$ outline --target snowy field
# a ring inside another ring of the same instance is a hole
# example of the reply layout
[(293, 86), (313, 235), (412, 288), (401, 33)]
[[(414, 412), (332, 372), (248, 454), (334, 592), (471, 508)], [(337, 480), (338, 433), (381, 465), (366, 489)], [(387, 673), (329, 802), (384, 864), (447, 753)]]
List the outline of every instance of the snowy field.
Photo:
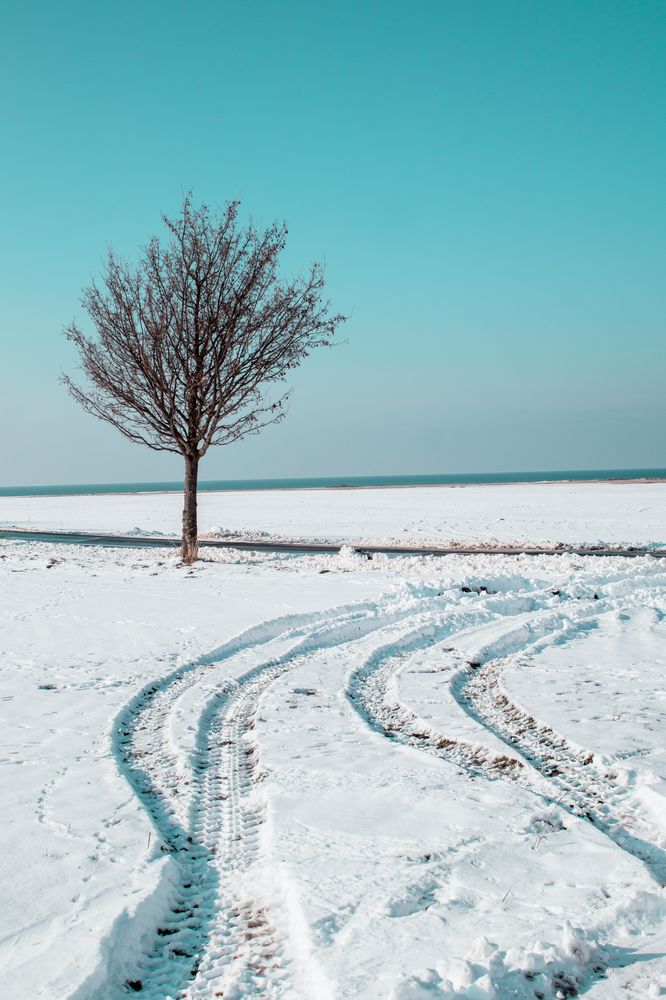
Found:
[[(636, 1000), (666, 995), (666, 661), (666, 567), (662, 560), (558, 556), (365, 559), (347, 549), (337, 556), (277, 557), (212, 551), (190, 570), (173, 553), (0, 542), (1, 873), (0, 994), (13, 1000), (93, 1000), (268, 997), (278, 1000), (488, 1000), (587, 997), (591, 1000)], [(344, 492), (327, 522), (317, 494), (304, 534), (396, 531), (398, 508), (408, 533), (432, 532), (456, 512), (456, 530), (470, 538), (459, 497), (471, 497), (477, 511), (496, 490)], [(660, 540), (656, 515), (663, 488), (610, 486), (600, 495), (577, 486), (578, 508), (565, 489), (545, 488), (555, 540), (583, 530), (594, 501), (603, 525), (577, 541)], [(178, 502), (171, 497), (141, 498), (141, 521), (135, 497), (16, 501), (16, 518), (55, 526), (126, 529), (129, 524), (168, 530)], [(257, 530), (265, 493), (204, 498), (205, 516), (241, 530)], [(269, 531), (287, 533), (300, 523), (279, 494), (271, 494)], [(536, 531), (535, 513), (506, 532)], [(502, 492), (515, 505), (532, 486)], [(364, 504), (360, 527), (352, 527), (353, 504)], [(421, 522), (407, 511), (421, 497)], [(392, 519), (374, 506), (385, 499)]]
[[(293, 539), (445, 544), (449, 542), (475, 543), (614, 544), (663, 545), (666, 520), (666, 483), (603, 483), (599, 482), (387, 489), (257, 491), (201, 493), (200, 498), (200, 531), (209, 533)], [(73, 497), (0, 497), (0, 527), (20, 526), (36, 529), (179, 534), (182, 505), (182, 494), (165, 494), (77, 496)]]

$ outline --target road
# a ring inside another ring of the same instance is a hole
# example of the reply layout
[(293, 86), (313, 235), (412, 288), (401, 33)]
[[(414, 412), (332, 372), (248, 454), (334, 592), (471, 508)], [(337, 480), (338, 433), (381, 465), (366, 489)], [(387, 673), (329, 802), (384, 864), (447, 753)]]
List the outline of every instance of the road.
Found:
[[(391, 556), (434, 556), (488, 554), (503, 555), (542, 555), (565, 554), (638, 557), (648, 555), (658, 558), (666, 557), (666, 549), (656, 550), (640, 547), (590, 548), (582, 546), (542, 547), (533, 546), (513, 547), (485, 545), (457, 547), (423, 546), (418, 547), (360, 543), (352, 546), (359, 552), (368, 556), (381, 553)], [(16, 529), (0, 529), (0, 539), (115, 547), (145, 547), (172, 548), (180, 546), (180, 539), (172, 537), (75, 532), (56, 532)], [(283, 541), (261, 541), (237, 539), (200, 539), (200, 547), (293, 554), (329, 554), (339, 552), (341, 545), (350, 543)]]

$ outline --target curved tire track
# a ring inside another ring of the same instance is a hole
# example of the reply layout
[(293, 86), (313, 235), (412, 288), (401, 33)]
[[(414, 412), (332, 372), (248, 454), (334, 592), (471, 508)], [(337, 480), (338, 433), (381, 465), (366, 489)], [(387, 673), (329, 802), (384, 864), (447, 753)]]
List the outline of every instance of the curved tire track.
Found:
[[(666, 883), (666, 851), (649, 841), (649, 832), (643, 831), (640, 816), (635, 813), (627, 801), (627, 791), (617, 781), (617, 774), (610, 768), (599, 768), (595, 762), (593, 752), (588, 749), (575, 747), (545, 723), (537, 722), (534, 717), (511, 700), (501, 684), (502, 675), (515, 657), (515, 652), (502, 657), (491, 659), (476, 670), (468, 671), (460, 683), (454, 686), (454, 696), (467, 713), (518, 753), (545, 778), (554, 784), (561, 793), (561, 805), (569, 812), (587, 820), (624, 851), (641, 861), (662, 888)], [(557, 632), (558, 643), (576, 639), (575, 625), (569, 632)], [(543, 639), (538, 639), (532, 645), (543, 648)], [(529, 643), (520, 652), (526, 652), (531, 648)]]
[[(474, 775), (494, 779), (504, 776), (517, 780), (533, 791), (533, 784), (524, 775), (524, 765), (520, 759), (495, 753), (482, 745), (451, 737), (418, 717), (409, 707), (401, 702), (395, 689), (395, 681), (407, 657), (438, 643), (455, 641), (456, 635), (471, 628), (503, 621), (502, 604), (507, 603), (507, 618), (516, 609), (516, 593), (511, 593), (505, 601), (501, 598), (491, 601), (482, 598), (483, 606), (472, 610), (465, 608), (441, 615), (434, 628), (432, 618), (426, 619), (421, 627), (410, 630), (398, 640), (378, 648), (350, 677), (346, 694), (354, 708), (371, 728), (395, 742), (418, 749), (450, 762)], [(526, 599), (531, 603), (540, 593), (530, 592)], [(453, 663), (451, 670), (460, 672), (459, 666)], [(448, 646), (445, 652), (454, 653), (454, 647)]]
[[(403, 640), (398, 651), (393, 643), (377, 651), (352, 677), (347, 691), (353, 705), (372, 728), (393, 740), (443, 758), (469, 772), (492, 780), (506, 776), (566, 811), (591, 823), (623, 850), (642, 862), (661, 887), (666, 883), (666, 851), (627, 829), (623, 822), (625, 793), (610, 770), (597, 768), (590, 750), (576, 750), (561, 736), (510, 701), (500, 682), (502, 672), (515, 656), (539, 649), (555, 641), (561, 643), (575, 638), (582, 629), (590, 629), (605, 612), (641, 605), (647, 593), (638, 589), (628, 599), (598, 598), (575, 607), (545, 609), (531, 620), (512, 627), (491, 643), (487, 660), (468, 663), (453, 673), (450, 692), (461, 707), (480, 727), (500, 739), (515, 756), (498, 755), (480, 745), (454, 739), (423, 722), (399, 697), (391, 697), (390, 689), (407, 656), (447, 638), (451, 644), (447, 651), (456, 654), (456, 634), (494, 621), (478, 611), (476, 623), (456, 614), (447, 617), (433, 636), (417, 630)], [(521, 761), (527, 761), (545, 783), (536, 783)], [(493, 655), (496, 648), (502, 647), (503, 655)], [(500, 612), (494, 620), (502, 621)]]
[[(143, 957), (115, 988), (119, 997), (135, 991), (154, 1000), (167, 998), (249, 995), (283, 996), (287, 961), (280, 955), (282, 948), (264, 905), (255, 900), (238, 898), (240, 878), (258, 859), (261, 810), (251, 803), (257, 781), (256, 748), (244, 751), (243, 733), (250, 727), (259, 698), (268, 685), (307, 654), (350, 641), (407, 617), (432, 598), (429, 590), (398, 595), (381, 614), (373, 602), (357, 603), (312, 615), (290, 616), (257, 626), (206, 657), (175, 670), (163, 679), (149, 684), (131, 700), (119, 717), (114, 742), (120, 769), (151, 816), (160, 841), (160, 850), (170, 856), (172, 889), (169, 908), (149, 942), (141, 928), (136, 928)], [(224, 678), (201, 715), (196, 755), (190, 772), (168, 746), (167, 727), (176, 702), (187, 691), (230, 658), (259, 650), (265, 655), (262, 661), (234, 682)], [(270, 645), (277, 640), (293, 644), (287, 652), (270, 657)]]
[[(594, 606), (571, 610), (572, 614), (549, 613), (526, 626), (509, 629), (501, 641), (512, 653), (468, 664), (453, 677), (450, 692), (470, 717), (532, 766), (524, 772), (521, 761), (513, 757), (500, 757), (472, 744), (450, 739), (426, 725), (400, 700), (396, 690), (393, 700), (388, 693), (408, 655), (446, 638), (455, 643), (451, 619), (434, 638), (417, 631), (402, 641), (400, 652), (390, 645), (378, 651), (350, 678), (347, 694), (357, 711), (373, 729), (398, 742), (448, 760), (467, 771), (491, 779), (504, 775), (576, 816), (588, 821), (622, 850), (641, 862), (654, 880), (663, 888), (666, 876), (666, 852), (623, 826), (622, 793), (611, 770), (601, 771), (593, 765), (593, 755), (588, 751), (575, 749), (545, 724), (538, 725), (529, 714), (511, 701), (500, 683), (503, 670), (516, 654), (531, 651), (555, 641), (564, 642), (575, 638), (583, 627), (592, 627), (605, 610), (625, 608), (641, 603), (646, 594), (638, 590), (622, 602), (610, 598), (599, 603), (595, 593)], [(574, 978), (551, 968), (552, 990), (567, 988), (567, 995), (580, 995), (594, 986), (611, 967), (625, 968), (629, 963), (621, 951), (611, 948), (601, 962), (596, 950)], [(545, 790), (534, 785), (534, 772), (546, 783)], [(559, 798), (549, 794), (548, 784), (559, 789)], [(446, 652), (455, 653), (455, 645)]]
[[(181, 667), (137, 694), (119, 716), (113, 743), (120, 769), (149, 813), (160, 840), (160, 850), (170, 858), (172, 888), (168, 908), (156, 928), (136, 928), (143, 955), (126, 979), (116, 977), (114, 996), (126, 996), (134, 990), (153, 1000), (241, 996), (296, 997), (301, 993), (290, 977), (289, 945), (253, 886), (253, 871), (261, 866), (261, 826), (266, 805), (260, 793), (257, 750), (250, 737), (260, 697), (272, 682), (309, 655), (386, 629), (388, 639), (351, 675), (347, 695), (366, 723), (390, 738), (447, 759), (478, 775), (493, 778), (506, 774), (530, 791), (545, 795), (537, 774), (516, 758), (492, 753), (480, 746), (453, 741), (425, 726), (406, 706), (390, 704), (389, 686), (409, 654), (481, 624), (502, 620), (502, 598), (479, 597), (483, 607), (457, 606), (453, 611), (440, 609), (442, 593), (423, 586), (395, 596), (380, 613), (374, 602), (358, 603), (311, 615), (290, 616), (257, 626), (200, 660)], [(557, 774), (549, 773), (521, 730), (530, 731), (521, 709), (501, 702), (499, 657), (489, 657), (480, 670), (460, 672), (452, 690), (467, 713), (531, 763), (547, 783), (546, 798)], [(195, 753), (190, 764), (182, 761), (169, 745), (168, 724), (179, 698), (227, 661), (246, 654), (263, 658), (235, 682), (223, 677), (201, 713)], [(529, 648), (561, 632), (565, 620), (577, 626), (602, 612), (604, 601), (591, 608), (584, 606), (568, 615), (537, 605), (533, 628), (513, 628), (515, 649)], [(515, 591), (505, 601), (509, 616), (516, 601)], [(589, 819), (588, 811), (577, 805), (570, 810)], [(552, 752), (564, 752), (553, 733)], [(274, 642), (284, 651), (270, 656)], [(528, 592), (531, 600), (546, 593)], [(501, 725), (493, 725), (500, 709)]]

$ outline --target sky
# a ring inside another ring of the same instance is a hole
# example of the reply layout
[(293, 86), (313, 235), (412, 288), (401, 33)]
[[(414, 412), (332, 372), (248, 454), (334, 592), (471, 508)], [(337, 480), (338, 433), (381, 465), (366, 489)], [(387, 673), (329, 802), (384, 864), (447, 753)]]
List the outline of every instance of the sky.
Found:
[(314, 353), (294, 375), (288, 416), (281, 425), (205, 456), (201, 479), (655, 467), (666, 466), (666, 245), (666, 5), (660, 0), (400, 2), (203, 2), (27, 3), (4, 0), (0, 5), (0, 220), (0, 485), (181, 480), (181, 457), (141, 449), (79, 409), (58, 382), (61, 371), (76, 373), (76, 358), (61, 331), (74, 319), (92, 333), (79, 299), (110, 247), (130, 261), (161, 227), (160, 213), (176, 214), (186, 190), (215, 209), (233, 198), (261, 225), (283, 218), (290, 227), (284, 274), (298, 273), (313, 260), (324, 260), (332, 305), (349, 316), (336, 349)]

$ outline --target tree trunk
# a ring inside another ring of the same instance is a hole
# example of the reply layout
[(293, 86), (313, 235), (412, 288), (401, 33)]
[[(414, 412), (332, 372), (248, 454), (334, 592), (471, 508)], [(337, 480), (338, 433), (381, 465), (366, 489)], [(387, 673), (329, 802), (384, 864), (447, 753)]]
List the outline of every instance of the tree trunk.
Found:
[(192, 564), (198, 557), (197, 516), (198, 457), (185, 456), (185, 463), (184, 500), (182, 528), (182, 538), (181, 553), (183, 561), (187, 564)]

